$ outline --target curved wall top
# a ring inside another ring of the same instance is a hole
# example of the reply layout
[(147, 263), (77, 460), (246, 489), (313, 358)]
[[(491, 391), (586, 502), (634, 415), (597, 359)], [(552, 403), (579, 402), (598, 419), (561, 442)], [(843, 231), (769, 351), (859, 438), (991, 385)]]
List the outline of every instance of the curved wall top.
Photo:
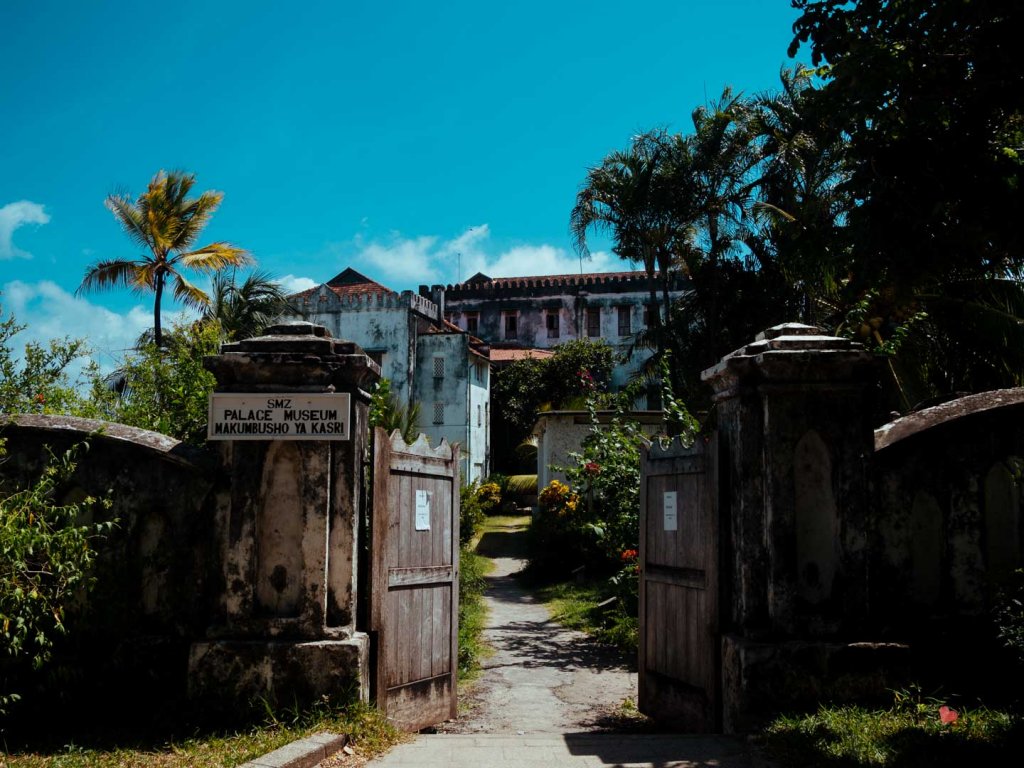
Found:
[(1016, 406), (1024, 405), (1024, 387), (991, 391), (969, 395), (909, 414), (876, 429), (874, 433), (875, 451), (880, 451), (924, 431), (962, 420), (973, 415)]

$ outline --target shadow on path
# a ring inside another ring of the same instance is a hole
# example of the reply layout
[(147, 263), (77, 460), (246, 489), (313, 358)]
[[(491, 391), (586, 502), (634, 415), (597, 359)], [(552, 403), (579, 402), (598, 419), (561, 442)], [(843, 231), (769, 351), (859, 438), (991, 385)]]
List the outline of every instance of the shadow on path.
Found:
[(598, 643), (581, 632), (566, 629), (551, 619), (546, 607), (515, 578), (525, 565), (528, 517), (508, 521), (494, 521), (478, 543), (477, 552), (494, 561), (494, 571), (486, 577), (487, 586), (484, 598), (489, 613), (483, 637), (494, 653), (483, 662), (481, 676), (460, 698), (467, 712), (445, 731), (457, 733), (558, 733), (607, 731), (622, 721), (623, 701), (635, 699), (636, 675), (617, 649)]

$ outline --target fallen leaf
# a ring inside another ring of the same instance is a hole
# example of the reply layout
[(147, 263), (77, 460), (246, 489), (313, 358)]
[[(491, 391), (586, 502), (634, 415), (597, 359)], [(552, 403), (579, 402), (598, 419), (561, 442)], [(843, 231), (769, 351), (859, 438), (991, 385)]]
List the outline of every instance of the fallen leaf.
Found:
[(959, 713), (955, 710), (945, 705), (939, 708), (939, 713), (940, 721), (944, 724), (950, 724), (956, 722), (959, 717)]

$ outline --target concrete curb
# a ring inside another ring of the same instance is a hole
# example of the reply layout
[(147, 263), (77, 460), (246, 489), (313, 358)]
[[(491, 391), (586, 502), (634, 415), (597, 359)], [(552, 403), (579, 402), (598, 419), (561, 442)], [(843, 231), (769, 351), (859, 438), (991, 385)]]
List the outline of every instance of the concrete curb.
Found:
[(348, 736), (328, 733), (320, 733), (295, 741), (254, 760), (245, 763), (238, 768), (310, 768), (344, 748), (348, 741)]

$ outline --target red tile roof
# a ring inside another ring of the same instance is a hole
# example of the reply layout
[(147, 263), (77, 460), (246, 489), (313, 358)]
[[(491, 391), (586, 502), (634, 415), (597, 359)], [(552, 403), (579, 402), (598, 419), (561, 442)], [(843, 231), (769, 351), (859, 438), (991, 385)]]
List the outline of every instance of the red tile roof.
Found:
[(492, 347), (490, 351), (490, 358), (492, 362), (501, 362), (516, 361), (526, 359), (543, 359), (551, 357), (555, 354), (551, 351), (540, 349), (504, 349)]
[[(327, 287), (334, 293), (340, 297), (354, 296), (370, 294), (384, 294), (397, 295), (396, 292), (350, 268), (347, 268), (326, 283)], [(319, 291), (320, 285), (294, 295), (298, 297), (305, 297), (313, 295)]]

